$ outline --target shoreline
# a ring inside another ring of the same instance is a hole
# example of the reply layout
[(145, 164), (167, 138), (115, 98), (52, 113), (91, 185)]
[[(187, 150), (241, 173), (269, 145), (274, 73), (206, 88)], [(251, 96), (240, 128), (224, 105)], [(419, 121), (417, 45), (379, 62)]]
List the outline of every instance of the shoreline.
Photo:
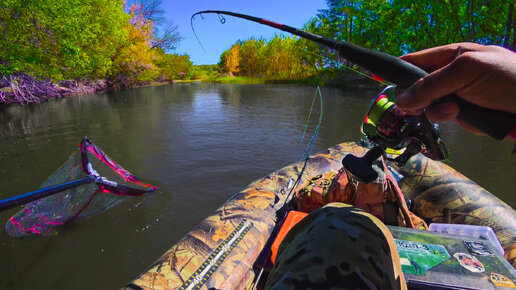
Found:
[(293, 84), (329, 87), (336, 88), (367, 88), (381, 85), (382, 84), (365, 77), (354, 75), (340, 73), (332, 73), (322, 72), (322, 73), (303, 79), (276, 79), (264, 77), (249, 77), (243, 76), (233, 77), (223, 76), (212, 78), (185, 80), (174, 80), (159, 82), (158, 81), (130, 85), (118, 83), (110, 83), (110, 81), (101, 79), (95, 80), (66, 80), (54, 83), (47, 79), (43, 80), (21, 73), (0, 77), (0, 106), (7, 106), (13, 104), (26, 105), (36, 103), (40, 104), (49, 99), (56, 98), (63, 98), (87, 94), (93, 94), (119, 90), (124, 89), (172, 84), (195, 83), (241, 84)]
[(120, 83), (115, 84), (111, 83), (107, 80), (102, 79), (92, 80), (66, 80), (55, 83), (47, 79), (43, 81), (32, 76), (21, 73), (0, 77), (0, 106), (6, 106), (14, 104), (23, 105), (33, 104), (35, 103), (39, 104), (54, 98), (64, 98), (87, 94), (93, 94), (119, 90), (129, 88), (133, 88), (174, 83), (174, 81), (166, 82), (157, 82), (143, 83), (131, 85), (120, 84)]

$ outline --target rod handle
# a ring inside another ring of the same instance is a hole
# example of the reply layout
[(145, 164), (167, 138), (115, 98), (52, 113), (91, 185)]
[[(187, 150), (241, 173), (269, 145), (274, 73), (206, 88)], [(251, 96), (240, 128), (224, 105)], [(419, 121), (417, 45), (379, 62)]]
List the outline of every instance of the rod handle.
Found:
[[(365, 48), (349, 43), (341, 43), (338, 49), (340, 56), (368, 70), (378, 76), (394, 84), (403, 89), (407, 89), (419, 79), (427, 75), (427, 72), (416, 66), (397, 57), (381, 52)], [(511, 113), (498, 110), (489, 109), (478, 106), (463, 99), (454, 94), (440, 98), (439, 102), (451, 101), (457, 103), (460, 109), (458, 119), (480, 130), (486, 134), (496, 139), (501, 140), (505, 138), (516, 126), (516, 114)]]

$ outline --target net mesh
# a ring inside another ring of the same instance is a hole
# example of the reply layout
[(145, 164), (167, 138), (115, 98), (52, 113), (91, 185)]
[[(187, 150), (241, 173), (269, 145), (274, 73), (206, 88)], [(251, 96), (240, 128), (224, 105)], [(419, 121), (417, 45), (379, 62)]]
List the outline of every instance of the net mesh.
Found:
[(101, 212), (119, 203), (130, 196), (136, 196), (152, 192), (158, 187), (139, 181), (136, 177), (112, 160), (89, 140), (85, 138), (77, 151), (73, 153), (67, 161), (42, 184), (41, 188), (61, 184), (90, 176), (94, 181), (74, 187), (36, 201), (26, 204), (24, 208), (11, 217), (4, 228), (9, 235), (17, 237), (29, 235), (52, 235), (57, 233), (58, 227), (80, 217), (90, 216)]

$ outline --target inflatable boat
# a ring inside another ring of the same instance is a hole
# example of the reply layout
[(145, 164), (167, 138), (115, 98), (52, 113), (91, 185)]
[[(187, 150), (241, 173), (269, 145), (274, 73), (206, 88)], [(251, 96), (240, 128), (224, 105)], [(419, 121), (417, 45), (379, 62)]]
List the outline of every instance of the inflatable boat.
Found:
[[(188, 233), (135, 279), (124, 287), (130, 289), (253, 289), (260, 271), (254, 265), (274, 229), (278, 219), (277, 211), (292, 199), (292, 189), (298, 176), (302, 185), (312, 177), (332, 171), (338, 171), (342, 166), (342, 160), (348, 154), (363, 156), (368, 150), (355, 143), (343, 143), (312, 156), (304, 161), (287, 166), (253, 182), (247, 187), (235, 195)], [(430, 224), (469, 225), (488, 227), (493, 230), (503, 250), (499, 250), (491, 243), (483, 249), (491, 254), (485, 256), (477, 255), (463, 247), (474, 242), (477, 247), (487, 237), (478, 237), (435, 233), (433, 240), (443, 244), (447, 255), (440, 266), (431, 266), (442, 271), (433, 273), (433, 277), (443, 277), (455, 271), (455, 276), (447, 278), (448, 284), (460, 287), (459, 280), (470, 281), (467, 287), (480, 288), (505, 286), (512, 287), (516, 274), (512, 265), (516, 256), (516, 211), (487, 191), (443, 162), (434, 161), (418, 153), (400, 168), (392, 162), (388, 165), (399, 174), (398, 183), (406, 199), (411, 201), (410, 210)], [(429, 268), (427, 276), (406, 272), (407, 280), (415, 285), (435, 286), (439, 281), (420, 282), (423, 277), (432, 276)], [(417, 231), (394, 227), (390, 227), (395, 238), (418, 235)], [(474, 271), (466, 266), (469, 257), (482, 264), (484, 271)], [(452, 240), (458, 237), (464, 238), (452, 246), (445, 245), (447, 237)], [(410, 243), (422, 243), (424, 234)]]

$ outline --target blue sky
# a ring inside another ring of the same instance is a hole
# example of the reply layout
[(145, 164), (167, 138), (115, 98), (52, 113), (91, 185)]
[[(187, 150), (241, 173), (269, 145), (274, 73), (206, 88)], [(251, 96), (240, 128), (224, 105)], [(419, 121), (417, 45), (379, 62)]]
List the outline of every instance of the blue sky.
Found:
[(203, 10), (224, 10), (252, 15), (295, 27), (300, 28), (313, 17), (314, 17), (319, 9), (323, 9), (327, 7), (325, 0), (265, 0), (258, 1), (234, 0), (199, 0), (171, 1), (163, 0), (163, 6), (167, 18), (173, 21), (178, 27), (183, 39), (175, 53), (188, 54), (195, 65), (206, 64), (216, 64), (219, 60), (221, 53), (228, 48), (238, 40), (243, 40), (253, 37), (257, 38), (261, 37), (270, 38), (282, 32), (266, 26), (229, 16), (225, 16), (226, 21), (225, 25), (220, 23), (216, 14), (204, 14), (204, 20), (197, 16), (193, 22), (196, 32), (206, 51), (204, 52), (195, 37), (190, 25), (190, 18), (196, 12)]

